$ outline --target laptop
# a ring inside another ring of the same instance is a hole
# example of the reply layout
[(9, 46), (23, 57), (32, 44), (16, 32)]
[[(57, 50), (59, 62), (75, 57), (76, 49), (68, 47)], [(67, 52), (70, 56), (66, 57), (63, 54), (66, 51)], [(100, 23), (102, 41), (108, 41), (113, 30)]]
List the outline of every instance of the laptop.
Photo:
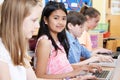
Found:
[(116, 51), (118, 52), (113, 52), (111, 55), (113, 59), (117, 59), (120, 54), (120, 51)]
[(101, 73), (97, 72), (93, 73), (84, 71), (80, 72), (80, 74), (78, 76), (91, 75), (92, 75), (96, 76), (98, 80), (110, 80), (112, 76), (114, 70), (112, 69), (110, 70), (103, 70)]
[(95, 73), (92, 74), (95, 75), (98, 79), (99, 80), (110, 80), (114, 71), (115, 66), (116, 67), (118, 59), (112, 59), (115, 61), (111, 62), (102, 62), (96, 63), (99, 65), (105, 67), (112, 68), (109, 70), (104, 70), (100, 73), (97, 72)]
[(97, 64), (101, 66), (108, 67), (115, 67), (117, 63), (118, 56), (120, 55), (120, 52), (114, 52), (109, 56), (113, 57), (113, 60), (115, 61), (111, 62), (98, 62)]
[(113, 70), (103, 70), (101, 73), (97, 72), (92, 74), (95, 75), (98, 79), (99, 80), (110, 80), (112, 76)]

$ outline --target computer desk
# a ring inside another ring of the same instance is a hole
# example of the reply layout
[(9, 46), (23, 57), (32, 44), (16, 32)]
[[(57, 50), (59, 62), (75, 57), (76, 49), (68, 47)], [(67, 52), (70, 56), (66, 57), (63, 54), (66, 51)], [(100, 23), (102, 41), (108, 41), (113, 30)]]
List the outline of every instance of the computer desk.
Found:
[(102, 67), (103, 70), (113, 70), (113, 72), (110, 79), (108, 80), (120, 80), (120, 55), (119, 55), (117, 60), (116, 65), (115, 67)]
[(109, 80), (120, 80), (120, 56), (119, 54), (115, 67), (102, 67), (103, 70), (112, 70), (113, 72)]
[(114, 69), (114, 72), (113, 72), (111, 80), (120, 80), (120, 55), (119, 55), (116, 66)]

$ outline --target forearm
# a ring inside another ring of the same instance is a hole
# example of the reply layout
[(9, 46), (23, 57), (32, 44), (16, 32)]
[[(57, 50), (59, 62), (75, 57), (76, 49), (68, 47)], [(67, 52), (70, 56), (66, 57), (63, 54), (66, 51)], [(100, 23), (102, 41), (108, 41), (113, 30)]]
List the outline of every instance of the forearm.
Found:
[(72, 64), (73, 68), (77, 66), (79, 66), (80, 68), (80, 66), (88, 64), (90, 62), (89, 59), (86, 59), (86, 60), (78, 62), (79, 63), (74, 63)]
[(41, 78), (37, 78), (37, 80), (64, 80), (62, 79), (49, 79)]
[(83, 61), (81, 61), (77, 63), (71, 64), (73, 65), (77, 65), (82, 66), (90, 63), (97, 62), (98, 62), (100, 58), (96, 56), (99, 56), (97, 55), (92, 56), (94, 57), (90, 57), (90, 58)]
[(69, 72), (69, 73), (56, 74), (48, 74), (37, 76), (38, 78), (49, 79), (53, 80), (54, 79), (61, 80), (65, 78), (68, 78), (73, 77), (71, 73), (73, 72)]

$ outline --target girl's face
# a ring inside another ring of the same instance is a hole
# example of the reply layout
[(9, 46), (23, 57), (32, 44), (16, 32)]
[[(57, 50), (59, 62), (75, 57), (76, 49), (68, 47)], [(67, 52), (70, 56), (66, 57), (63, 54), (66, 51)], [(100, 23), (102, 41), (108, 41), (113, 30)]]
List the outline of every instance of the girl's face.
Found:
[(97, 26), (100, 19), (100, 15), (99, 15), (95, 18), (87, 18), (88, 25), (88, 29), (92, 29), (91, 30), (95, 28)]
[(29, 39), (31, 38), (34, 32), (35, 28), (41, 27), (39, 25), (39, 16), (40, 18), (42, 8), (38, 5), (34, 7), (33, 7), (30, 12), (30, 15), (29, 15), (24, 19), (23, 24), (23, 31), (26, 38)]
[(63, 31), (63, 30), (66, 26), (66, 20), (67, 22), (66, 18), (66, 14), (63, 10), (59, 9), (54, 11), (53, 11), (49, 17), (47, 19), (45, 16), (44, 20), (46, 25), (47, 23), (49, 30), (50, 28), (50, 33), (58, 33), (62, 31)]

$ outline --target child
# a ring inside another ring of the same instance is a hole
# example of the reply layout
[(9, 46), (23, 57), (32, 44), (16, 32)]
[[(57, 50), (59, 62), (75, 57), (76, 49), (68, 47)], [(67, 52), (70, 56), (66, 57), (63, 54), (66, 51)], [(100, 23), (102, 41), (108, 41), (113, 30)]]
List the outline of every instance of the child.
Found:
[(36, 76), (29, 63), (29, 59), (30, 60), (27, 53), (27, 46), (28, 38), (29, 40), (32, 36), (34, 30), (38, 25), (39, 27), (38, 19), (40, 16), (41, 11), (41, 7), (39, 1), (35, 0), (4, 0), (3, 4), (2, 5), (1, 16), (0, 33), (0, 72), (1, 70), (0, 76), (0, 80), (35, 80), (37, 79)]
[[(40, 25), (41, 26), (39, 30), (38, 37), (38, 42), (36, 46), (36, 54), (35, 58), (36, 62), (35, 69), (36, 75), (41, 78), (41, 77), (44, 78), (56, 79), (71, 78), (75, 77), (80, 74), (81, 71), (85, 69), (81, 68), (83, 69), (79, 68), (74, 69), (69, 62), (66, 56), (69, 50), (69, 46), (66, 35), (65, 31), (66, 23), (67, 19), (66, 21), (67, 12), (63, 3), (59, 2), (51, 1), (49, 1), (44, 8), (43, 11), (41, 18)], [(96, 79), (95, 76), (87, 75), (85, 76), (81, 76), (77, 79)], [(85, 68), (85, 66), (83, 67)]]
[[(96, 51), (92, 49), (92, 43), (90, 37), (90, 33), (89, 35), (88, 30), (92, 30), (93, 29), (97, 26), (100, 19), (100, 15), (99, 11), (92, 7), (83, 6), (81, 9), (80, 13), (81, 13), (87, 18), (87, 22), (86, 20), (84, 27), (85, 26), (83, 34), (82, 33), (81, 37), (78, 38), (78, 39), (80, 43), (81, 44), (85, 46), (89, 51)], [(108, 50), (103, 48), (99, 48), (95, 50), (98, 52), (103, 53), (108, 53), (108, 54), (113, 52), (110, 50)]]
[[(93, 56), (92, 56), (88, 50), (83, 46), (80, 44), (77, 38), (78, 37), (80, 37), (84, 29), (84, 23), (86, 20), (86, 18), (84, 17), (85, 16), (79, 13), (80, 12), (70, 11), (67, 16), (67, 28), (65, 28), (69, 31), (66, 31), (68, 39), (70, 46), (68, 57), (69, 61), (71, 64), (75, 63), (80, 65), (87, 64), (92, 62), (101, 61), (112, 61), (112, 58), (109, 56), (97, 55), (97, 54)], [(86, 60), (80, 62), (81, 57), (85, 58)]]

